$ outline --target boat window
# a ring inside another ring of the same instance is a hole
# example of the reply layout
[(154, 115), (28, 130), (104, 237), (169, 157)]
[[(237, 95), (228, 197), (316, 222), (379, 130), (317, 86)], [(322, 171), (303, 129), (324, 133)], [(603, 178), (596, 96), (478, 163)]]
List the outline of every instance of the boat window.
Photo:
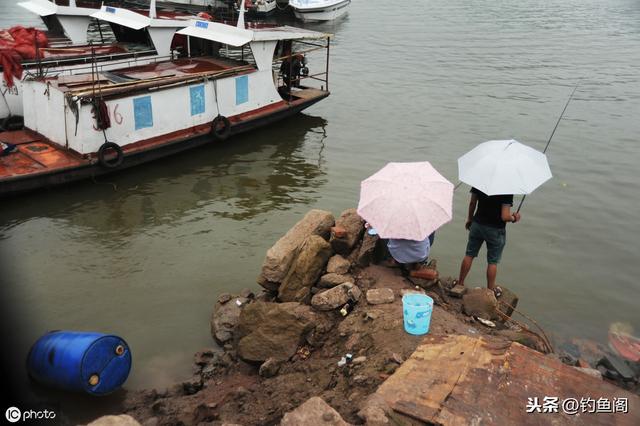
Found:
[(143, 46), (147, 48), (153, 48), (153, 45), (147, 29), (136, 30), (112, 23), (109, 24), (115, 39), (119, 43), (123, 43)]
[[(208, 40), (191, 37), (189, 37), (191, 57), (207, 56), (230, 59), (239, 63), (255, 65), (255, 60), (249, 45), (238, 47), (231, 46)], [(181, 49), (182, 56), (184, 56), (184, 49)]]

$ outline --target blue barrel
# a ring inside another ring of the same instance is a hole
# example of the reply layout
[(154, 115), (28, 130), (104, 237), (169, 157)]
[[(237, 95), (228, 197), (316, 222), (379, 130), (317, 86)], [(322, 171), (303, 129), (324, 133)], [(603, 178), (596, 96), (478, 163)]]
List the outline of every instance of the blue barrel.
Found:
[(130, 371), (132, 362), (130, 349), (123, 339), (116, 336), (93, 332), (63, 331), (53, 331), (42, 336), (32, 347), (28, 355), (27, 364), (28, 373), (37, 382), (54, 387), (71, 391), (81, 391), (96, 395), (103, 395), (114, 391), (120, 387), (126, 380)]

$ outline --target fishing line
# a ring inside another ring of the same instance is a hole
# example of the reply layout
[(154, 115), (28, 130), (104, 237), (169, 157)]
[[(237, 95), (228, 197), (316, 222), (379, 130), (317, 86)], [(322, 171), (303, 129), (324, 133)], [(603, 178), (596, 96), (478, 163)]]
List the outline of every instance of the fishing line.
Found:
[[(546, 152), (550, 145), (550, 143), (557, 129), (572, 98), (580, 83), (579, 81), (575, 86), (568, 99), (560, 116), (557, 121), (553, 130), (543, 151), (543, 155)], [(525, 194), (521, 200), (517, 209), (516, 213), (519, 213), (523, 204), (527, 194)]]

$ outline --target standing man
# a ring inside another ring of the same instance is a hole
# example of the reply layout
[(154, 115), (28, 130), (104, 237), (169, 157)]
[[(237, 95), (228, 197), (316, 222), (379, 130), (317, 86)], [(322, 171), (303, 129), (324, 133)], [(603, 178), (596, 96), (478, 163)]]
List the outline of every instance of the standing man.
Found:
[(520, 213), (510, 213), (513, 205), (513, 195), (499, 195), (489, 196), (476, 188), (472, 188), (468, 211), (468, 215), (465, 227), (469, 232), (466, 254), (461, 264), (458, 284), (464, 287), (464, 281), (470, 270), (474, 259), (485, 241), (487, 246), (487, 287), (495, 293), (496, 297), (500, 296), (502, 292), (501, 288), (496, 286), (497, 265), (500, 261), (503, 249), (506, 242), (506, 222), (514, 223), (520, 221)]

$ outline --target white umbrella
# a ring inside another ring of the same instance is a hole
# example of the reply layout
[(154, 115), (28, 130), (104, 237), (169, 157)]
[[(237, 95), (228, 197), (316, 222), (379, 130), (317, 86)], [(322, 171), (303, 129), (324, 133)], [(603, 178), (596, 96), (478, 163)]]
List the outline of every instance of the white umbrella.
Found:
[(552, 177), (546, 155), (515, 140), (495, 140), (482, 143), (458, 159), (459, 180), (476, 188), (488, 195), (515, 194), (528, 194)]

